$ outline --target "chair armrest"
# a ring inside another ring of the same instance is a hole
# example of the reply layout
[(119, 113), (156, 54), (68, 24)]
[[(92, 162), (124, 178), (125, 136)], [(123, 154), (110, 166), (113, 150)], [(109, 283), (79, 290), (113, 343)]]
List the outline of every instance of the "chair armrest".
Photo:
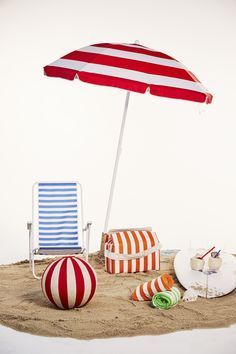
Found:
[(90, 229), (92, 224), (92, 222), (87, 222), (87, 223), (84, 229), (82, 230), (85, 231), (86, 231)]
[(88, 262), (89, 252), (90, 236), (90, 231), (92, 223), (93, 222), (87, 222), (86, 226), (83, 230), (85, 233), (86, 231), (86, 245), (84, 250), (85, 252), (86, 257), (86, 261)]

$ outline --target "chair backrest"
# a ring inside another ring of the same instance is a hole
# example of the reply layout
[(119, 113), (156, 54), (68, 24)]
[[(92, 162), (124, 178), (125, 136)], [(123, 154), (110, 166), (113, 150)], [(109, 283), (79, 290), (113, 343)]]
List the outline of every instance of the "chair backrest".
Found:
[(76, 182), (39, 182), (34, 184), (33, 189), (33, 214), (32, 223), (33, 240), (39, 241), (32, 247), (47, 248), (54, 248), (62, 249), (78, 247), (84, 247), (83, 232), (83, 219), (82, 196), (82, 189), (80, 184)]

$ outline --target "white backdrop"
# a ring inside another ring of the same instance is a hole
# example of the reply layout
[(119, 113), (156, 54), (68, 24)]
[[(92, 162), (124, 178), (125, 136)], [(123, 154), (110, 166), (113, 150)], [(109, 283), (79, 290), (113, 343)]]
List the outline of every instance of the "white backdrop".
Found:
[(43, 77), (43, 66), (71, 51), (86, 45), (99, 42), (133, 42), (137, 39), (144, 45), (165, 52), (183, 62), (198, 77), (214, 96), (213, 104), (206, 106), (189, 102), (160, 98), (149, 95), (131, 94), (131, 98), (121, 160), (110, 223), (110, 227), (140, 226), (151, 225), (158, 233), (164, 248), (180, 248), (192, 245), (221, 247), (235, 249), (236, 221), (236, 173), (235, 156), (236, 146), (235, 131), (236, 127), (234, 82), (236, 77), (235, 61), (236, 49), (235, 35), (236, 25), (235, 16), (236, 4), (235, 0), (172, 0), (145, 0), (94, 1), (66, 0), (0, 0), (0, 41), (1, 45), (0, 90), (1, 97), (0, 112), (1, 121), (0, 138), (1, 164), (0, 203), (1, 215), (0, 238), (1, 244), (0, 263), (13, 261), (27, 257), (28, 237), (25, 226), (31, 215), (31, 186), (37, 180), (79, 180), (84, 186), (85, 219), (93, 220), (92, 241), (92, 250), (98, 249), (105, 216), (108, 194), (126, 91), (81, 83)]

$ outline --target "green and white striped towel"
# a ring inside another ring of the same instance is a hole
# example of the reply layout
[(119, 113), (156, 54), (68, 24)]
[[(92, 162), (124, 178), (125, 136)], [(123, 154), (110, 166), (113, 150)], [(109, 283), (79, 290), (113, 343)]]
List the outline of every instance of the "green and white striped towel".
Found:
[(152, 298), (152, 303), (154, 307), (161, 309), (169, 309), (173, 307), (178, 303), (181, 298), (181, 295), (179, 289), (176, 287), (172, 287), (170, 291), (165, 291), (158, 293), (155, 294)]

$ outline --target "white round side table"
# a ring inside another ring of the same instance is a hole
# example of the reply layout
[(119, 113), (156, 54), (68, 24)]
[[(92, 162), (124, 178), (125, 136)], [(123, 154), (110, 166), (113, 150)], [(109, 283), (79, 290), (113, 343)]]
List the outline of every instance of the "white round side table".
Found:
[(203, 271), (195, 271), (191, 269), (190, 264), (190, 258), (194, 256), (196, 253), (203, 254), (208, 251), (205, 249), (186, 249), (178, 252), (174, 260), (174, 267), (176, 275), (179, 281), (184, 288), (187, 289), (190, 287), (197, 290), (200, 297), (211, 298), (222, 296), (228, 294), (236, 288), (236, 257), (230, 254), (223, 252), (220, 253), (220, 257), (222, 258), (222, 265), (217, 273), (209, 272), (208, 267), (208, 259), (210, 256), (210, 254), (204, 257), (205, 263)]

